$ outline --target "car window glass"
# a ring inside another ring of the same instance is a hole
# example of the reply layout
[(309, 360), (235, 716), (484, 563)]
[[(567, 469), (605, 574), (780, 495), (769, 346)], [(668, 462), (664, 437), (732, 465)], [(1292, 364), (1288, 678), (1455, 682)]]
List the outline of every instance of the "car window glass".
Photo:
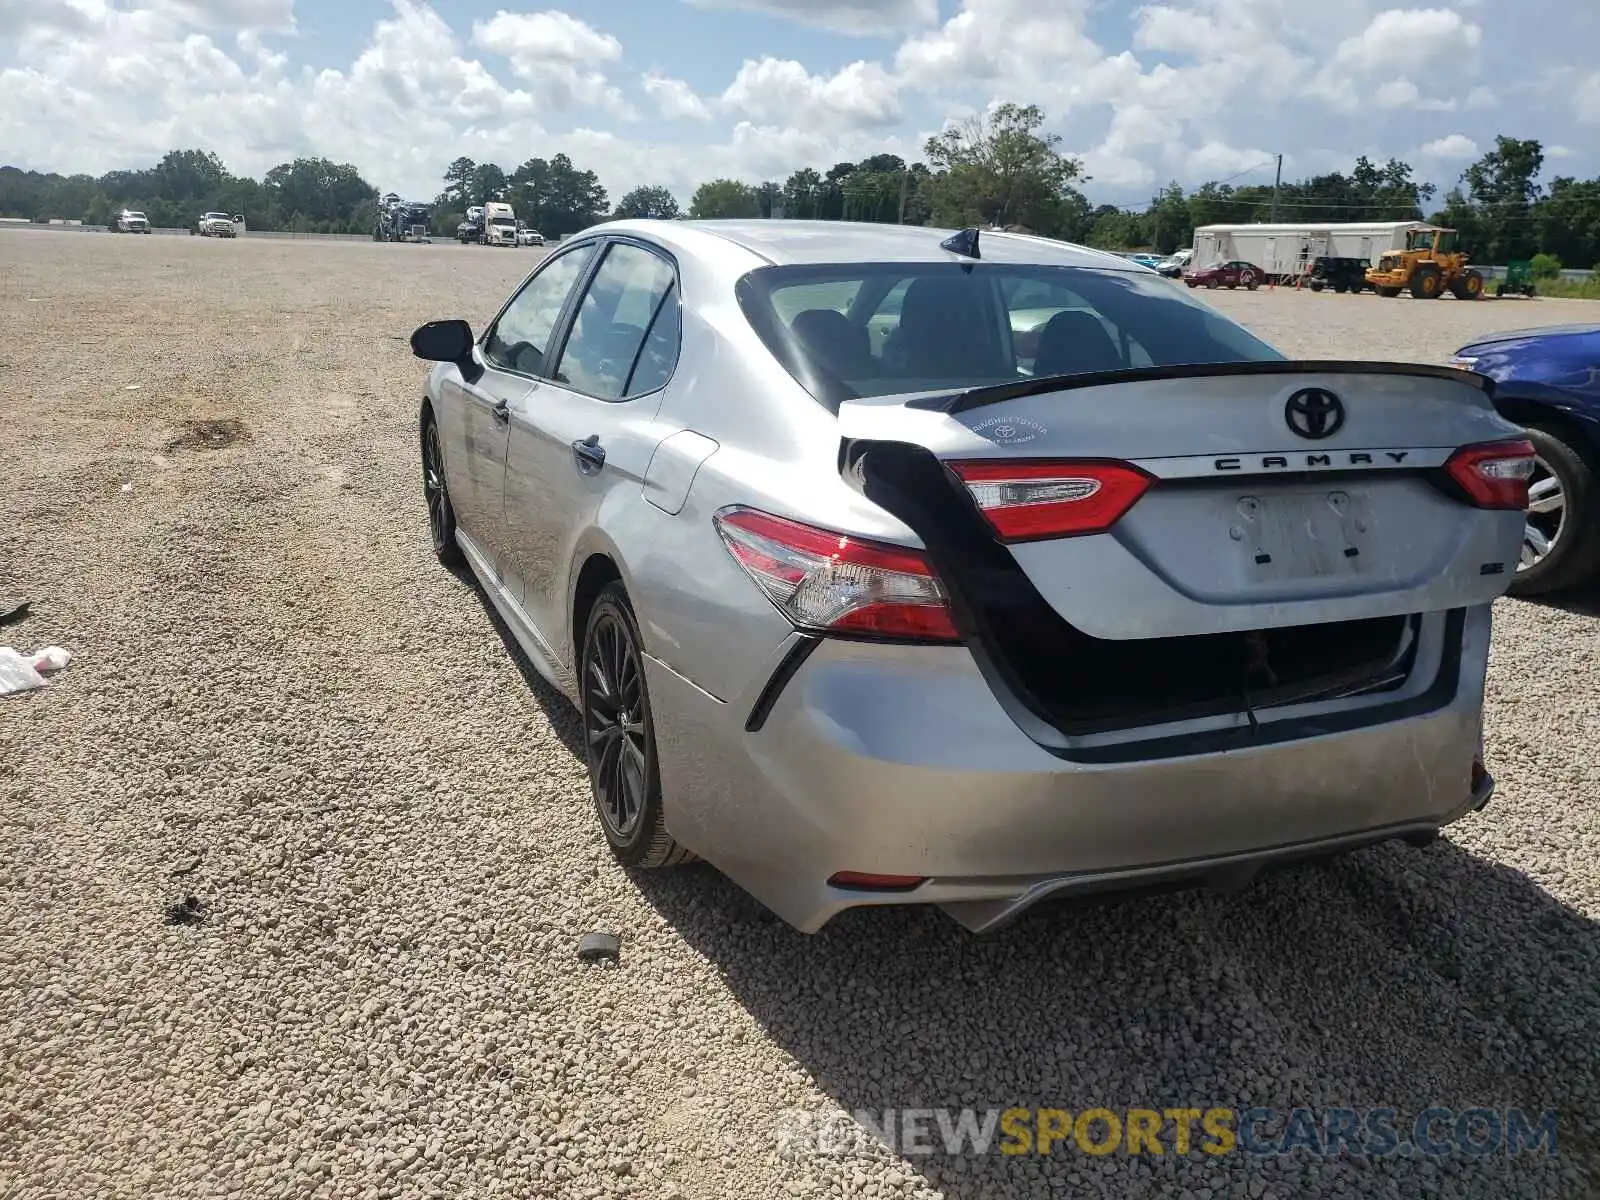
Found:
[(674, 285), (663, 296), (643, 347), (626, 388), (625, 395), (630, 397), (656, 390), (668, 382), (676, 366), (681, 339), (682, 313), (677, 289)]
[(1120, 369), (1151, 364), (1148, 353), (1079, 294), (1048, 279), (1020, 280), (1010, 291), (1007, 304), (1011, 336), (1020, 372), (1033, 375), (1051, 375)]
[[(877, 396), (1006, 383), (1036, 375), (1069, 375), (1143, 367), (1282, 359), (1278, 352), (1202, 304), (1176, 293), (1170, 284), (1145, 272), (1000, 264), (955, 267), (859, 264), (824, 267), (774, 266), (754, 271), (740, 298), (762, 338), (808, 388), (830, 405), (850, 396)], [(859, 283), (862, 292), (849, 312), (800, 305), (829, 294), (817, 285)]]
[(664, 296), (674, 283), (674, 269), (663, 258), (635, 245), (613, 244), (585, 292), (553, 377), (558, 382), (600, 399), (615, 400), (623, 397), (653, 318)]
[(493, 365), (530, 375), (541, 375), (549, 342), (566, 300), (595, 252), (592, 244), (572, 250), (554, 259), (536, 274), (506, 308), (485, 340), (482, 354)]
[(861, 285), (861, 280), (836, 280), (812, 285), (802, 285), (787, 290), (780, 300), (775, 297), (775, 303), (781, 316), (786, 324), (792, 324), (793, 318), (803, 310), (828, 309), (842, 313), (848, 311)]

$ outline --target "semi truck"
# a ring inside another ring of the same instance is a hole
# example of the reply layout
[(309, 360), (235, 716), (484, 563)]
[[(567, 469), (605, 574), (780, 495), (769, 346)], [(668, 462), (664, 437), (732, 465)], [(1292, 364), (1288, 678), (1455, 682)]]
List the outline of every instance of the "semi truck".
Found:
[(375, 221), (373, 240), (395, 242), (430, 242), (429, 219), (431, 215), (431, 206), (425, 203), (403, 200), (397, 193), (389, 193), (380, 201)]
[(517, 222), (513, 208), (510, 204), (502, 202), (489, 202), (484, 205), (484, 212), (481, 238), (484, 245), (491, 245), (515, 247), (517, 243)]

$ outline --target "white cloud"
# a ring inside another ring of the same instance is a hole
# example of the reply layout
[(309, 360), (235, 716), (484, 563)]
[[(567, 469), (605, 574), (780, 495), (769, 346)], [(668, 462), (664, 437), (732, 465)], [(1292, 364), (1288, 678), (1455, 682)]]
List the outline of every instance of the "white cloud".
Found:
[(1572, 95), (1575, 114), (1580, 120), (1590, 123), (1600, 123), (1600, 71), (1596, 71), (1581, 79)]
[(1417, 86), (1408, 79), (1402, 77), (1383, 84), (1373, 93), (1374, 100), (1382, 108), (1409, 108), (1414, 106), (1421, 97)]
[[(282, 32), (295, 30), (294, 0), (152, 0), (152, 9), (169, 11), (179, 18), (204, 27)], [(75, 0), (85, 8), (96, 0)], [(5, 4), (0, 1), (0, 12), (4, 11)]]
[(473, 44), (507, 58), (514, 74), (528, 82), (537, 96), (552, 108), (564, 109), (587, 105), (601, 107), (626, 118), (634, 115), (618, 89), (610, 84), (600, 66), (622, 58), (621, 41), (565, 13), (552, 10), (533, 13), (512, 13), (502, 9), (487, 21), (475, 22), (472, 33)]
[(652, 71), (642, 77), (641, 86), (646, 93), (655, 100), (662, 115), (670, 119), (684, 118), (703, 121), (712, 118), (709, 107), (686, 82)]
[[(254, 174), (302, 153), (354, 162), (378, 187), (428, 196), (445, 164), (462, 154), (512, 167), (529, 155), (566, 151), (616, 193), (643, 182), (667, 184), (685, 196), (697, 181), (723, 174), (754, 181), (883, 151), (918, 158), (923, 131), (1001, 101), (1041, 104), (1064, 147), (1084, 158), (1092, 200), (1135, 204), (1171, 177), (1190, 185), (1266, 167), (1248, 179), (1270, 181), (1273, 156), (1286, 153), (1285, 175), (1347, 169), (1356, 155), (1411, 157), (1422, 171), (1447, 176), (1503, 128), (1573, 148), (1563, 173), (1600, 174), (1600, 153), (1580, 122), (1600, 122), (1600, 41), (1582, 20), (1543, 22), (1536, 32), (1554, 64), (1524, 82), (1486, 74), (1484, 45), (1508, 60), (1530, 51), (1513, 5), (1483, 5), (1470, 12), (1454, 0), (1419, 0), (1430, 7), (1395, 8), (1396, 0), (1160, 0), (1135, 9), (1125, 27), (1103, 20), (1104, 0), (694, 0), (674, 13), (688, 40), (633, 44), (629, 6), (660, 0), (617, 0), (613, 5), (487, 9), (475, 23), (435, 0), (393, 0), (354, 54), (314, 70), (293, 23), (315, 9), (289, 0), (0, 0), (0, 158), (39, 169), (92, 170), (148, 164), (172, 146), (213, 147), (233, 170)], [(712, 21), (740, 33), (744, 62), (731, 77), (708, 78), (692, 47)], [(841, 42), (718, 11), (732, 7), (885, 37), (880, 44)], [(1428, 113), (1456, 113), (1442, 129), (1418, 120)]]
[(900, 119), (899, 82), (879, 64), (857, 60), (830, 76), (811, 75), (800, 62), (768, 57), (746, 61), (719, 100), (730, 111), (757, 118), (783, 119), (798, 127), (843, 130), (892, 125)]
[(1045, 5), (1032, 0), (964, 0), (961, 10), (937, 29), (906, 40), (899, 48), (895, 61), (897, 71), (912, 85), (948, 89), (963, 82), (992, 85), (1008, 99), (1036, 98), (1045, 103), (1050, 92), (1071, 81), (1071, 70), (1092, 65), (1104, 56), (1086, 32), (1086, 0), (1055, 0)]
[(938, 0), (689, 0), (698, 7), (739, 9), (771, 15), (846, 34), (863, 35), (904, 33), (935, 22), (938, 15)]
[(1389, 69), (1406, 70), (1429, 61), (1453, 62), (1464, 56), (1475, 53), (1481, 41), (1481, 27), (1467, 21), (1455, 10), (1434, 8), (1430, 9), (1390, 9), (1376, 15), (1361, 33), (1340, 43), (1334, 61), (1341, 65), (1357, 65), (1373, 71)]
[(1476, 142), (1462, 134), (1454, 133), (1426, 143), (1420, 149), (1421, 154), (1427, 157), (1442, 160), (1466, 160), (1478, 158), (1480, 151)]

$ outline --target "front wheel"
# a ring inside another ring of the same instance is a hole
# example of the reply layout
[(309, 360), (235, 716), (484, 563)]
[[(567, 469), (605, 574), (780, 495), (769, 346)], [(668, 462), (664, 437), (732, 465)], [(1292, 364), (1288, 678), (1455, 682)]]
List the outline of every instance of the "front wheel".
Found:
[(1600, 466), (1575, 444), (1572, 435), (1558, 427), (1527, 426), (1525, 433), (1537, 452), (1535, 471), (1529, 482), (1529, 499), (1521, 557), (1509, 593), (1515, 596), (1541, 595), (1580, 586), (1600, 575), (1600, 521), (1593, 517), (1600, 494)]
[(621, 582), (612, 582), (602, 589), (588, 617), (580, 663), (580, 704), (583, 720), (587, 764), (597, 816), (612, 853), (624, 865), (648, 868), (666, 867), (689, 861), (693, 856), (670, 836), (664, 825), (658, 759), (638, 625)]
[(422, 464), (424, 497), (427, 505), (432, 548), (439, 561), (447, 567), (458, 567), (464, 562), (464, 555), (456, 539), (456, 523), (443, 465), (441, 447), (436, 420), (430, 415), (424, 419), (422, 430)]

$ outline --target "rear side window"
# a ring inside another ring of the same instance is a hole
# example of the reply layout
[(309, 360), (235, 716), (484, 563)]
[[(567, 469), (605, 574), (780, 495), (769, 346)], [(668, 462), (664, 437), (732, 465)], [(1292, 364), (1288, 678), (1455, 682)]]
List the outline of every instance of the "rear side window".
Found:
[(586, 290), (553, 377), (557, 382), (600, 399), (619, 400), (664, 385), (676, 363), (678, 338), (677, 305), (674, 268), (665, 259), (638, 246), (617, 243), (611, 246)]
[(846, 398), (969, 388), (1029, 379), (1161, 366), (1280, 360), (1285, 356), (1160, 277), (1144, 272), (999, 264), (892, 264), (767, 267), (743, 278), (738, 296), (748, 319), (770, 349), (808, 390), (831, 406)]

